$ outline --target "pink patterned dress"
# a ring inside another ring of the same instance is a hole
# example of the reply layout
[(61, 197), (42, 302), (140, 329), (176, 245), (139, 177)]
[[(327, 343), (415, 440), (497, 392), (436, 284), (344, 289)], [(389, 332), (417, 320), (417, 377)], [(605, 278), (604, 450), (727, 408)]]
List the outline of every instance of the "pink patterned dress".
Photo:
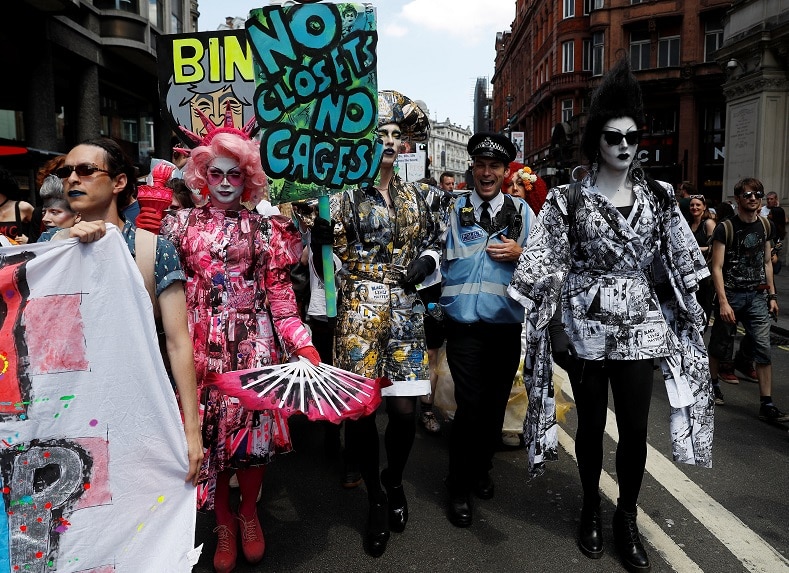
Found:
[[(300, 320), (289, 274), (291, 266), (298, 261), (302, 247), (298, 232), (285, 217), (266, 218), (248, 210), (232, 211), (207, 206), (181, 210), (163, 219), (161, 234), (175, 245), (187, 277), (186, 294), (189, 327), (192, 336), (198, 385), (207, 373), (254, 368), (278, 362), (298, 349), (311, 344), (310, 336)], [(240, 406), (236, 399), (225, 396), (213, 388), (203, 389), (203, 441), (206, 453), (201, 471), (197, 502), (202, 509), (212, 509), (217, 474), (225, 470), (265, 464), (277, 453), (290, 451), (291, 445), (286, 419), (277, 411), (249, 411)]]

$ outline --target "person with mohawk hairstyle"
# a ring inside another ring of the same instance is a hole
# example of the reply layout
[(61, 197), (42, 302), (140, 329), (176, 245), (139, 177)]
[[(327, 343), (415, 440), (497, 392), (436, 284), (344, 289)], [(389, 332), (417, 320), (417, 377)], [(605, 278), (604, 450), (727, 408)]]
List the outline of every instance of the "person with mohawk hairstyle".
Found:
[(603, 543), (599, 487), (603, 458), (603, 441), (610, 384), (614, 400), (619, 437), (616, 456), (619, 497), (613, 519), (614, 542), (627, 571), (649, 572), (651, 566), (636, 524), (636, 506), (646, 464), (648, 418), (652, 393), (654, 360), (660, 360), (671, 407), (671, 431), (674, 460), (710, 468), (714, 406), (706, 348), (702, 338), (705, 316), (695, 296), (700, 280), (709, 275), (705, 261), (676, 202), (671, 185), (649, 178), (635, 157), (645, 120), (641, 91), (626, 59), (621, 60), (608, 72), (593, 95), (581, 147), (591, 165), (583, 180), (550, 190), (507, 291), (527, 309), (527, 343), (523, 377), (530, 394), (525, 431), (531, 476), (542, 474), (546, 461), (557, 458), (557, 431), (548, 324), (556, 309), (560, 308), (563, 327), (573, 346), (566, 364), (578, 411), (576, 453), (584, 497), (577, 542), (582, 553), (593, 560), (603, 556)]

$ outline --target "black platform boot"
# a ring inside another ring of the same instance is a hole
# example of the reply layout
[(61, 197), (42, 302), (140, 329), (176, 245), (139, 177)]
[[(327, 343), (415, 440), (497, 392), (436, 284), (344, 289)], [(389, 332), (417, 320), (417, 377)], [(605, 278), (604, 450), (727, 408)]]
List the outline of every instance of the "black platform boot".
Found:
[(386, 490), (388, 499), (388, 512), (389, 530), (396, 532), (403, 532), (408, 520), (408, 508), (407, 501), (405, 497), (402, 482), (398, 485), (394, 485), (389, 482), (386, 468), (381, 474), (381, 482)]
[(599, 506), (585, 507), (582, 509), (580, 522), (578, 533), (578, 544), (581, 551), (587, 557), (593, 559), (599, 559), (603, 553), (603, 546), (602, 525)]
[(636, 511), (629, 512), (617, 507), (613, 520), (613, 533), (617, 551), (627, 571), (641, 573), (651, 571), (650, 561), (642, 544), (636, 521)]
[(367, 525), (365, 533), (365, 548), (372, 557), (380, 557), (385, 551), (390, 535), (387, 519), (387, 501), (382, 491), (380, 499), (374, 502), (370, 501)]

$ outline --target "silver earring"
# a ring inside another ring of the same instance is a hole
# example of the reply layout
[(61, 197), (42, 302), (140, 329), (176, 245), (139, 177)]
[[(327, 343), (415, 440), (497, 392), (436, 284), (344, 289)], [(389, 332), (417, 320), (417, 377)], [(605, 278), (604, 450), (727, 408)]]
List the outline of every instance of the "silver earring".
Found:
[(636, 157), (631, 163), (629, 168), (628, 175), (631, 181), (644, 185), (645, 181), (645, 173), (641, 165), (640, 161)]

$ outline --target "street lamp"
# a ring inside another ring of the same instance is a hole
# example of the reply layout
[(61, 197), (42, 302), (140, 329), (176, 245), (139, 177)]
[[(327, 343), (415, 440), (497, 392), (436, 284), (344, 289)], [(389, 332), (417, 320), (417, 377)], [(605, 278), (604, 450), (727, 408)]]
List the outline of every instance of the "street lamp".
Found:
[(511, 140), (511, 106), (515, 98), (510, 94), (508, 94), (505, 99), (506, 103), (507, 110), (507, 114), (506, 129), (508, 138)]

